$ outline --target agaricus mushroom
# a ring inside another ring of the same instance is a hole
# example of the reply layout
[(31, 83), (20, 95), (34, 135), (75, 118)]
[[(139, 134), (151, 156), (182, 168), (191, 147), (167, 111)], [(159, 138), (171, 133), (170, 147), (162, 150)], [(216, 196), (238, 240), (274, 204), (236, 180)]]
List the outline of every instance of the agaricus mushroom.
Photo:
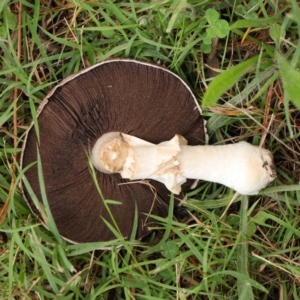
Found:
[[(100, 63), (69, 77), (56, 86), (46, 97), (38, 109), (39, 141), (34, 124), (30, 126), (24, 141), (21, 162), (21, 166), (30, 185), (37, 198), (42, 203), (41, 193), (36, 162), (38, 153), (40, 154), (47, 198), (56, 225), (61, 235), (66, 239), (73, 242), (107, 241), (116, 238), (112, 231), (108, 228), (103, 219), (113, 224), (92, 178), (87, 155), (93, 148), (98, 138), (109, 132), (121, 132), (135, 136), (155, 144), (171, 139), (176, 133), (184, 136), (192, 146), (202, 144), (206, 142), (205, 123), (201, 116), (201, 110), (189, 87), (175, 74), (157, 65), (126, 59), (115, 59)], [(133, 183), (121, 178), (120, 174), (106, 174), (96, 170), (97, 179), (103, 195), (107, 199), (117, 201), (121, 204), (109, 204), (110, 210), (124, 237), (131, 235), (136, 208), (138, 212), (138, 225), (136, 237), (139, 238), (148, 233), (148, 227), (156, 224), (149, 214), (167, 217), (170, 192), (160, 183), (155, 181), (140, 183)], [(46, 223), (30, 195), (30, 191), (23, 182), (21, 187), (31, 209), (42, 221)]]
[[(126, 59), (105, 61), (68, 78), (57, 86), (46, 98), (40, 106), (38, 117), (40, 144), (32, 124), (29, 130), (24, 144), (21, 167), (25, 168), (37, 160), (37, 149), (40, 153), (49, 205), (60, 234), (68, 240), (75, 242), (106, 241), (115, 237), (103, 220), (113, 223), (91, 177), (87, 154), (90, 153), (93, 164), (97, 170), (97, 179), (105, 199), (112, 199), (121, 203), (108, 205), (124, 237), (131, 235), (136, 206), (138, 211), (138, 223), (137, 238), (148, 233), (148, 224), (154, 221), (148, 215), (167, 216), (170, 192), (180, 193), (182, 184), (188, 179), (199, 179), (217, 182), (228, 186), (243, 194), (256, 194), (276, 177), (271, 153), (267, 150), (243, 142), (232, 145), (220, 146), (195, 145), (203, 144), (206, 140), (205, 122), (201, 117), (201, 110), (190, 89), (179, 77), (167, 70), (155, 65)], [(33, 165), (25, 174), (38, 199), (41, 199), (37, 167)], [(23, 187), (24, 195), (33, 211), (41, 218), (41, 215), (32, 200), (27, 189)], [(153, 179), (147, 184), (141, 181), (129, 183), (129, 180), (142, 180)]]

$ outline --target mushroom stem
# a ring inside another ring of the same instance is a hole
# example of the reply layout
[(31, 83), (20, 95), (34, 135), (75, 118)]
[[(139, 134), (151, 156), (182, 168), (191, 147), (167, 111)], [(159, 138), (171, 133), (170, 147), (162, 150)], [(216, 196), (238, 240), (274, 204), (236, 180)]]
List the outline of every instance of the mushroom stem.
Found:
[(92, 150), (92, 161), (95, 167), (102, 172), (107, 173), (120, 173), (123, 178), (127, 178), (132, 180), (143, 179), (153, 179), (164, 183), (169, 190), (176, 194), (180, 193), (182, 184), (188, 179), (197, 179), (219, 183), (231, 188), (244, 195), (252, 195), (257, 193), (275, 179), (276, 175), (275, 169), (271, 152), (245, 142), (240, 142), (236, 144), (217, 146), (202, 145), (200, 146), (188, 146), (186, 141), (182, 136), (177, 135), (169, 141), (163, 142), (157, 145), (145, 141), (136, 137), (117, 132), (112, 132), (104, 135), (98, 139)]

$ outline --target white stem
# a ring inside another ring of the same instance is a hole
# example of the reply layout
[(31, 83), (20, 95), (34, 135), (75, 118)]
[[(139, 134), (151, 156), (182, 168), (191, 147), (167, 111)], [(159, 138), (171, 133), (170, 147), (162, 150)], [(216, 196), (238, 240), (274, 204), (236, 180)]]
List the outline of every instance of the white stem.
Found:
[(245, 142), (222, 146), (188, 146), (186, 141), (182, 136), (176, 135), (172, 140), (155, 145), (132, 136), (121, 133), (112, 132), (104, 135), (98, 140), (92, 150), (92, 160), (95, 167), (99, 170), (105, 173), (120, 173), (123, 178), (127, 178), (132, 180), (143, 179), (153, 179), (164, 183), (168, 189), (176, 194), (180, 193), (182, 184), (188, 179), (199, 179), (219, 183), (234, 189), (241, 194), (249, 195), (256, 194), (274, 180), (276, 174), (273, 162), (272, 155), (268, 150), (257, 147)]

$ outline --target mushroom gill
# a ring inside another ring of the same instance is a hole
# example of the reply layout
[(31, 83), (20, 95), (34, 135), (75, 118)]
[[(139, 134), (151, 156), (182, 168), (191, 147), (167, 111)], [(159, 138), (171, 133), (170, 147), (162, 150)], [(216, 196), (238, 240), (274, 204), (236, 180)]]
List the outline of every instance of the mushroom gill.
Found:
[[(24, 169), (38, 160), (36, 154), (40, 154), (48, 202), (58, 230), (63, 237), (74, 242), (107, 241), (116, 238), (108, 227), (103, 220), (113, 223), (105, 207), (92, 178), (87, 155), (94, 145), (97, 139), (107, 132), (116, 131), (126, 133), (156, 144), (170, 139), (176, 134), (183, 135), (190, 145), (202, 144), (206, 139), (205, 123), (201, 116), (201, 111), (195, 98), (188, 86), (176, 75), (162, 67), (139, 61), (124, 59), (115, 59), (100, 63), (67, 78), (54, 88), (45, 98), (38, 111), (39, 142), (32, 122), (24, 142), (20, 166)], [(154, 222), (149, 214), (167, 217), (170, 193), (160, 182), (152, 181), (148, 184), (129, 183), (118, 174), (105, 174), (96, 170), (97, 180), (105, 199), (117, 201), (121, 204), (110, 204), (109, 207), (120, 230), (124, 237), (129, 237), (132, 231), (136, 206), (138, 211), (138, 225), (136, 239), (148, 234), (148, 226)], [(37, 167), (34, 163), (24, 174), (38, 199), (42, 203)], [(24, 195), (33, 212), (45, 223), (29, 192), (23, 182), (22, 187)]]

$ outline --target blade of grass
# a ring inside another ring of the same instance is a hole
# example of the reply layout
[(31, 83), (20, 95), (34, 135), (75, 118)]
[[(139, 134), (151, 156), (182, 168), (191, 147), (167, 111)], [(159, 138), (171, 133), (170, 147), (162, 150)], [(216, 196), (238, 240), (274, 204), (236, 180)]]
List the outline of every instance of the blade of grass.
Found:
[(156, 248), (161, 248), (161, 246), (165, 243), (169, 236), (171, 231), (172, 225), (171, 226), (173, 216), (174, 206), (174, 195), (172, 192), (170, 196), (169, 208), (168, 215), (166, 221), (164, 234), (162, 238), (158, 244), (157, 243)]
[(254, 297), (251, 285), (247, 279), (247, 276), (249, 279), (248, 264), (248, 255), (249, 257), (248, 247), (247, 226), (248, 220), (247, 216), (248, 204), (248, 196), (243, 196), (241, 201), (240, 218), (240, 237), (239, 244), (237, 247), (237, 271), (244, 275), (243, 277), (238, 277), (237, 280), (239, 299), (248, 300), (254, 300)]
[(54, 278), (54, 276), (51, 271), (50, 265), (47, 260), (45, 255), (44, 248), (40, 243), (38, 238), (34, 230), (32, 230), (31, 235), (32, 240), (32, 244), (35, 250), (35, 251), (38, 255), (37, 256), (39, 263), (39, 264), (43, 270), (46, 277), (49, 282), (50, 285), (54, 292), (57, 294), (59, 293), (59, 290)]
[(176, 0), (172, 2), (172, 7), (176, 7), (175, 8), (173, 12), (167, 27), (166, 32), (169, 33), (171, 32), (175, 23), (183, 8), (186, 7), (187, 3), (187, 1), (185, 0)]
[(38, 176), (42, 199), (46, 214), (46, 219), (44, 220), (46, 225), (49, 229), (54, 235), (58, 242), (62, 243), (63, 241), (62, 237), (61, 237), (57, 228), (50, 208), (49, 203), (47, 199), (46, 190), (43, 174), (42, 165), (40, 154), (38, 148), (37, 150), (37, 160)]
[[(299, 84), (300, 80), (300, 72), (296, 71), (286, 60), (286, 59), (279, 54), (278, 55), (277, 53), (276, 58), (278, 62), (282, 80), (284, 90), (287, 95), (287, 98), (293, 102), (298, 109), (300, 109), (300, 101), (299, 97), (300, 93), (300, 88)], [(288, 106), (288, 101), (286, 105)]]
[[(9, 192), (8, 196), (4, 205), (4, 206), (1, 207), (0, 212), (0, 225), (3, 223), (7, 215), (10, 201), (11, 194), (15, 183), (16, 163), (18, 158), (18, 154), (16, 151), (13, 155), (12, 171), (13, 175), (11, 181)], [(18, 138), (18, 122), (17, 113), (18, 107), (17, 103), (19, 89), (15, 86), (13, 95), (15, 100), (14, 99), (13, 106), (13, 133), (14, 135), (13, 140), (14, 148), (17, 148)], [(18, 6), (18, 34), (17, 57), (19, 62), (21, 60), (21, 56), (22, 48), (21, 49), (22, 33), (21, 27), (22, 21), (22, 9), (23, 7), (21, 1)], [(15, 78), (15, 83), (17, 84), (20, 78), (16, 77)]]

